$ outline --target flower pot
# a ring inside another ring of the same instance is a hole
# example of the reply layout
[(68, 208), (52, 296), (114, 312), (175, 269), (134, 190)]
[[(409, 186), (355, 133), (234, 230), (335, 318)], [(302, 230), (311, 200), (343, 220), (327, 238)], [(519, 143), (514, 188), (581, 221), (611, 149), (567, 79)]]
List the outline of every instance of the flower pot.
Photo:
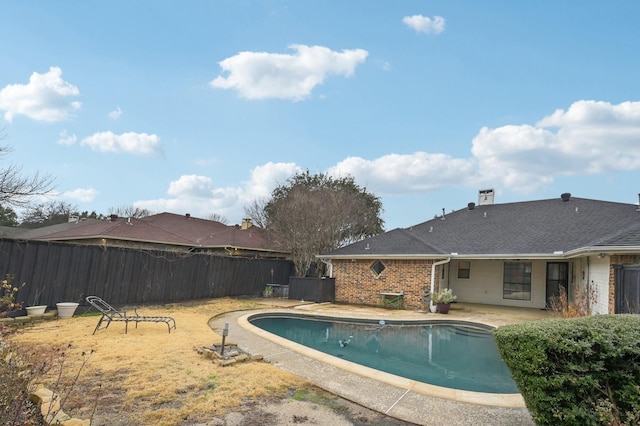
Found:
[(79, 304), (75, 302), (62, 302), (56, 304), (58, 314), (58, 318), (70, 318), (74, 315), (75, 311)]
[(429, 306), (429, 309), (431, 313), (436, 313), (437, 311), (437, 305), (435, 304)]
[(36, 306), (29, 306), (25, 308), (28, 316), (41, 315), (45, 313), (47, 306), (48, 305), (40, 305)]
[(437, 306), (438, 312), (442, 314), (446, 314), (449, 312), (450, 308), (450, 303), (438, 303)]

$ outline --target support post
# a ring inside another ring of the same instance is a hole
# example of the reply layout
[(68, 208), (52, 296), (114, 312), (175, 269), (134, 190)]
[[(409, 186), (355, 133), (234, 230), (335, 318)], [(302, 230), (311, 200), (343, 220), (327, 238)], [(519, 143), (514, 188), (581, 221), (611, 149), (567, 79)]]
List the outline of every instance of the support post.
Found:
[(225, 323), (223, 330), (222, 337), (222, 342), (221, 351), (220, 355), (223, 356), (224, 352), (225, 342), (226, 336), (228, 335), (229, 329), (229, 323)]

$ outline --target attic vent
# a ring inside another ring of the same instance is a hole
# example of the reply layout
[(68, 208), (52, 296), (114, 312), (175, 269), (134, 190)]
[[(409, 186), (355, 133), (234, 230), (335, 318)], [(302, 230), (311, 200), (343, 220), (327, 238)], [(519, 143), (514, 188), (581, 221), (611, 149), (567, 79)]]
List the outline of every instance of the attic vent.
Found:
[(571, 195), (570, 193), (564, 193), (560, 195), (563, 202), (565, 202), (570, 201)]
[(374, 273), (376, 276), (376, 277), (380, 275), (386, 268), (382, 262), (378, 260), (376, 260), (371, 267), (371, 269)]
[(480, 190), (479, 193), (478, 201), (478, 205), (493, 205), (494, 203), (494, 190), (492, 189), (486, 189), (484, 190)]

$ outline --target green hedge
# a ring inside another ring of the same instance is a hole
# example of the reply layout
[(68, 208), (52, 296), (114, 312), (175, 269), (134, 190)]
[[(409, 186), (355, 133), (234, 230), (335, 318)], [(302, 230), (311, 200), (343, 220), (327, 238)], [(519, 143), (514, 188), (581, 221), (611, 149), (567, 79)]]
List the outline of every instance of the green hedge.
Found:
[(511, 371), (513, 377), (535, 422), (540, 425), (599, 425), (618, 424), (635, 425), (640, 423), (640, 315), (603, 315), (581, 318), (544, 320), (501, 327), (494, 331), (496, 342), (502, 358)]

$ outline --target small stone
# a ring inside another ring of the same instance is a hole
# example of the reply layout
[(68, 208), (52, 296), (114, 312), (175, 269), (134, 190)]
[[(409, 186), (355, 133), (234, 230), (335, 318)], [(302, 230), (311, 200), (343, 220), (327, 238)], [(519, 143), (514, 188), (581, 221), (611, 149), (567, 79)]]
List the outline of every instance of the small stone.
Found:
[(239, 362), (247, 361), (249, 359), (248, 355), (244, 354), (240, 354), (240, 355), (235, 356), (235, 360)]
[(256, 354), (251, 356), (251, 360), (255, 361), (259, 361), (264, 359), (264, 355), (260, 354)]
[(219, 361), (219, 365), (223, 367), (231, 365), (236, 363), (237, 361), (233, 358), (229, 359), (223, 359)]
[(63, 424), (67, 421), (71, 419), (72, 418), (61, 410), (59, 410), (53, 415), (49, 414), (49, 415), (45, 417), (45, 422), (52, 425), (59, 424)]
[(76, 418), (71, 418), (63, 423), (62, 425), (65, 426), (90, 426), (91, 424), (90, 420), (84, 420)]
[(38, 404), (51, 401), (53, 396), (53, 392), (46, 388), (42, 387), (31, 393), (29, 398), (34, 404)]

